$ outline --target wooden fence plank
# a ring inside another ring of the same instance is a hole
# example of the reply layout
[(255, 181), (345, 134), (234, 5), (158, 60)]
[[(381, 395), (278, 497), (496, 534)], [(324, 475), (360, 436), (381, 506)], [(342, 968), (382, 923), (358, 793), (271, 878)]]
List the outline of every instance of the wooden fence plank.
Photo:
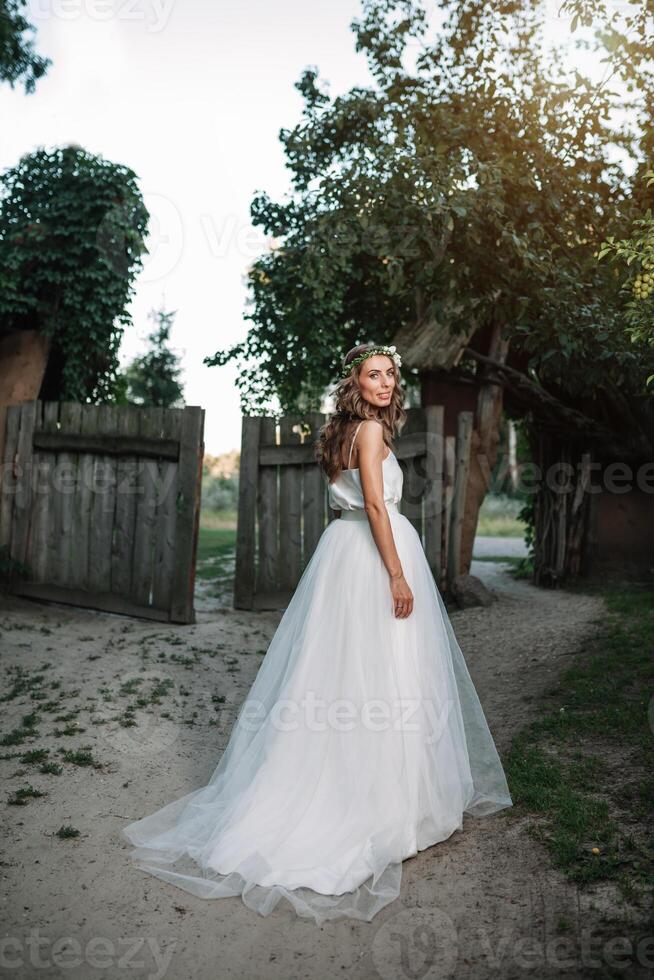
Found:
[[(60, 509), (61, 522), (58, 531), (57, 584), (65, 586), (75, 585), (76, 544), (74, 537), (75, 500), (77, 493), (79, 459), (78, 455), (68, 450), (63, 450), (58, 453), (57, 474), (57, 493), (61, 496)], [(81, 403), (61, 402), (59, 416), (61, 433), (78, 434), (81, 423)]]
[[(127, 598), (131, 595), (132, 577), (132, 560), (135, 538), (136, 519), (138, 492), (138, 457), (132, 452), (118, 458), (116, 470), (116, 499), (111, 560), (111, 592)], [(126, 440), (127, 446), (138, 444), (139, 423), (141, 408), (135, 405), (121, 406), (117, 420), (117, 433)]]
[[(158, 459), (164, 458), (174, 461), (179, 460), (179, 441), (142, 437), (137, 435), (129, 436), (116, 435), (109, 433), (96, 435), (65, 432), (46, 432), (41, 430), (34, 433), (34, 446), (39, 449), (54, 451), (63, 451), (79, 453), (85, 452), (105, 456), (116, 456), (133, 455)], [(116, 406), (121, 413), (128, 410), (131, 406)]]
[(171, 621), (188, 623), (195, 622), (193, 601), (201, 496), (202, 461), (204, 452), (203, 434), (204, 430), (204, 410), (197, 406), (185, 406), (183, 413), (180, 436), (179, 474), (176, 534), (175, 545), (176, 555), (170, 612)]
[(443, 483), (445, 500), (442, 542), (443, 543), (442, 576), (441, 582), (444, 586), (447, 580), (447, 569), (449, 564), (450, 548), (450, 533), (456, 462), (456, 436), (446, 436), (444, 447), (444, 479)]
[(5, 439), (1, 489), (2, 493), (0, 500), (0, 546), (10, 547), (11, 541), (13, 510), (17, 481), (17, 477), (13, 467), (17, 450), (20, 425), (20, 405), (7, 407), (6, 418)]
[(337, 519), (336, 512), (331, 506), (329, 500), (330, 493), (329, 484), (329, 479), (327, 475), (321, 467), (321, 471), (324, 487), (324, 494), (325, 506), (327, 517), (327, 524), (330, 524), (333, 520)]
[[(73, 578), (73, 588), (90, 589), (89, 570), (94, 562), (91, 552), (91, 519), (94, 501), (95, 457), (87, 453), (80, 453), (78, 459), (78, 490), (74, 498), (73, 516), (76, 532), (75, 550), (76, 554)], [(97, 405), (82, 404), (79, 427), (81, 434), (95, 434), (97, 427)]]
[(261, 418), (256, 416), (243, 416), (242, 421), (241, 448), (240, 455), (236, 558), (234, 588), (234, 607), (242, 609), (252, 609), (255, 590), (255, 545), (257, 490), (259, 470), (259, 448), (261, 436)]
[[(86, 588), (93, 593), (103, 591), (104, 574), (100, 564), (104, 560), (103, 547), (105, 539), (103, 526), (102, 499), (106, 478), (103, 458), (97, 454), (89, 454), (87, 458), (90, 462), (90, 470), (86, 475), (89, 480), (89, 495), (87, 520), (88, 532), (88, 549), (85, 576)], [(92, 407), (85, 419), (88, 433), (99, 437), (101, 432), (101, 420), (97, 405)]]
[(425, 407), (425, 424), (427, 438), (425, 466), (426, 476), (424, 498), (424, 508), (425, 554), (436, 583), (440, 586), (443, 571), (442, 556), (443, 511), (444, 505), (443, 485), (444, 471), (444, 406), (430, 405)]
[[(257, 491), (258, 541), (258, 548), (256, 591), (263, 593), (273, 592), (277, 589), (278, 553), (278, 491), (279, 473), (277, 467), (262, 467), (259, 473)], [(276, 431), (276, 423), (274, 417), (262, 417), (260, 425), (260, 440), (259, 455), (264, 445), (275, 445)]]
[[(116, 517), (118, 457), (103, 451), (103, 456), (107, 478), (107, 484), (103, 499), (103, 521), (106, 537), (106, 543), (104, 551), (105, 558), (103, 572), (103, 592), (110, 592)], [(116, 405), (103, 405), (99, 407), (101, 415), (102, 433), (105, 439), (108, 437), (113, 438), (117, 430), (120, 408)]]
[[(33, 456), (31, 529), (28, 547), (27, 560), (30, 570), (30, 579), (34, 582), (44, 582), (47, 559), (47, 538), (52, 495), (54, 491), (53, 476), (52, 454), (34, 451)], [(35, 428), (42, 428), (45, 405), (40, 399), (36, 404)]]
[(570, 517), (568, 528), (568, 565), (565, 572), (577, 576), (582, 572), (584, 534), (588, 520), (588, 506), (590, 497), (589, 490), (591, 482), (592, 451), (581, 452), (578, 479), (571, 504)]
[[(41, 581), (56, 581), (58, 556), (59, 526), (58, 494), (57, 489), (59, 476), (57, 468), (58, 454), (50, 453), (48, 457), (50, 488), (45, 526), (43, 530), (44, 550), (40, 567), (42, 571)], [(44, 430), (57, 431), (59, 418), (59, 402), (44, 402), (42, 420), (41, 424)]]
[[(169, 610), (171, 604), (176, 557), (175, 550), (175, 539), (177, 520), (177, 511), (176, 506), (179, 463), (165, 458), (159, 461), (157, 504), (155, 522), (155, 553), (152, 603), (155, 608)], [(170, 440), (179, 442), (184, 412), (183, 409), (167, 409), (163, 411), (162, 436), (164, 441)]]
[[(325, 527), (326, 498), (323, 474), (320, 466), (314, 457), (311, 463), (306, 464), (303, 468), (303, 495), (302, 500), (303, 522), (303, 546), (302, 567), (305, 568), (312, 556)], [(324, 423), (326, 418), (324, 414), (317, 412), (311, 412), (306, 414), (306, 420), (312, 430), (307, 438), (313, 449), (320, 428)]]
[(17, 466), (18, 478), (14, 500), (12, 523), (11, 548), (10, 555), (21, 563), (26, 563), (31, 512), (32, 472), (32, 442), (36, 412), (36, 401), (24, 402), (20, 407), (20, 425), (17, 444)]
[[(133, 553), (131, 594), (133, 601), (140, 605), (150, 605), (154, 570), (154, 550), (158, 465), (155, 459), (140, 457), (138, 461), (136, 519), (134, 546)], [(161, 428), (163, 409), (158, 407), (139, 408), (139, 432), (142, 437), (156, 438)]]
[[(260, 451), (259, 464), (262, 469), (267, 466), (302, 465), (308, 465), (314, 461), (314, 449), (312, 443), (308, 442), (283, 445), (273, 445), (262, 446)], [(403, 433), (397, 444), (396, 456), (401, 460), (425, 453), (425, 431), (419, 431), (408, 434)], [(414, 408), (408, 411), (413, 412)]]
[(33, 598), (64, 603), (151, 620), (169, 622), (169, 613), (152, 607), (142, 607), (131, 601), (113, 593), (96, 593), (83, 589), (78, 589), (44, 583), (26, 582), (18, 582), (12, 589), (12, 593)]
[[(280, 476), (280, 499), (279, 503), (280, 521), (278, 578), (281, 589), (294, 588), (301, 574), (301, 561), (302, 531), (301, 527), (302, 511), (301, 493), (302, 489), (302, 466), (287, 464), (282, 469)], [(293, 431), (293, 427), (302, 421), (298, 416), (285, 416), (280, 421), (280, 440), (282, 446), (300, 442), (300, 433)]]
[[(61, 492), (62, 480), (62, 458), (60, 453), (56, 451), (48, 454), (51, 480), (51, 492), (47, 515), (47, 526), (45, 530), (45, 579), (51, 581), (57, 581), (60, 569), (63, 516), (63, 496)], [(42, 431), (59, 433), (62, 402), (45, 402), (43, 412)], [(64, 471), (66, 471), (65, 460), (64, 456)]]
[(457, 421), (455, 475), (449, 538), (448, 582), (450, 582), (460, 574), (462, 525), (465, 511), (465, 501), (468, 483), (473, 416), (473, 412), (460, 412)]
[[(425, 486), (424, 463), (424, 449), (426, 440), (424, 411), (419, 408), (412, 408), (407, 410), (407, 416), (401, 439), (403, 446), (402, 461), (401, 465), (404, 472), (403, 488), (400, 512), (409, 519), (422, 541), (423, 532), (422, 502)], [(410, 435), (420, 436), (420, 445), (415, 445), (413, 453), (408, 456), (406, 451)]]
[[(92, 592), (105, 593), (110, 592), (111, 582), (111, 558), (113, 534), (115, 491), (115, 462), (103, 453), (92, 456), (94, 462), (91, 502), (89, 545), (89, 561), (87, 577), (88, 587)], [(95, 434), (100, 438), (112, 430), (114, 415), (113, 406), (107, 405), (95, 406), (94, 421)]]

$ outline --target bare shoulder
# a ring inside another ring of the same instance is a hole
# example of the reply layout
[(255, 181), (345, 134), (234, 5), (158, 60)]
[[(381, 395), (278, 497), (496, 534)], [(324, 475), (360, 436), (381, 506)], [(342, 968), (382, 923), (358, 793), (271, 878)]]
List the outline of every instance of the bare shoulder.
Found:
[(363, 448), (369, 452), (374, 452), (382, 449), (384, 444), (383, 429), (382, 423), (374, 419), (367, 419), (361, 424), (358, 437), (358, 441)]

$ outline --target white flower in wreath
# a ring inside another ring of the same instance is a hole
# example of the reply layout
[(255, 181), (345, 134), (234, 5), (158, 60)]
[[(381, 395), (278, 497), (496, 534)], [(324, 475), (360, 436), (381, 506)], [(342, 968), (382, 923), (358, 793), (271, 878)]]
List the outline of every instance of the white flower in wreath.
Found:
[(397, 351), (396, 345), (388, 346), (388, 350), (392, 357), (397, 367), (400, 368), (402, 364), (401, 357)]

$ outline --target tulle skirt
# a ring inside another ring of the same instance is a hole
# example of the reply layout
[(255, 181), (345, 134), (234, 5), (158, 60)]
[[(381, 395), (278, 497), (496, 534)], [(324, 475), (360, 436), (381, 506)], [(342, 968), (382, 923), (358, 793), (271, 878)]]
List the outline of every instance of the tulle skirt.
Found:
[(407, 581), (414, 594), (414, 610), (406, 620), (395, 618), (388, 576), (366, 520), (336, 519), (326, 527), (283, 615), (208, 784), (121, 829), (122, 834), (134, 847), (129, 856), (138, 867), (203, 899), (239, 896), (248, 907), (265, 916), (285, 897), (299, 914), (320, 922), (341, 917), (369, 920), (399, 895), (403, 860), (461, 830), (463, 813), (481, 817), (512, 805), (502, 765), (439, 591), (435, 585), (418, 534), (408, 520), (391, 506), (389, 512), (396, 545)]

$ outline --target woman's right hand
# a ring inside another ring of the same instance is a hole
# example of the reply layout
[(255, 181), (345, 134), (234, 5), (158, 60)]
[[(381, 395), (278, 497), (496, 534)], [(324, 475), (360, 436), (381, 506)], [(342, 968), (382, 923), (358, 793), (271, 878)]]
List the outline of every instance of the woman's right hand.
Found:
[(390, 582), (393, 601), (393, 607), (396, 618), (406, 618), (412, 613), (414, 599), (413, 594), (403, 575), (391, 578)]

